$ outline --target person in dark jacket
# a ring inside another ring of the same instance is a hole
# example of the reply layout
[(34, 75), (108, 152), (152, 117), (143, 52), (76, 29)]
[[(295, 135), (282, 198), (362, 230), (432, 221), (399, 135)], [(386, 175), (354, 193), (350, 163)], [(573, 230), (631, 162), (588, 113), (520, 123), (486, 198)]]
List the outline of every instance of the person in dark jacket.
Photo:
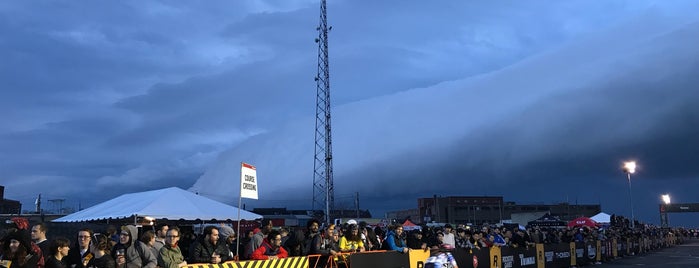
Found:
[(214, 226), (207, 226), (204, 230), (204, 236), (196, 242), (192, 249), (189, 260), (193, 263), (207, 263), (218, 264), (230, 260), (230, 251), (225, 242), (220, 242), (219, 239), (220, 238), (218, 228)]
[(416, 230), (409, 234), (409, 235), (407, 239), (407, 244), (409, 248), (414, 249), (423, 249), (423, 250), (427, 249), (427, 245), (423, 238), (423, 234), (421, 230)]
[(65, 238), (57, 238), (50, 242), (47, 248), (48, 254), (45, 259), (46, 268), (66, 268), (67, 266), (65, 262), (65, 258), (68, 254), (70, 247), (70, 241)]
[(111, 250), (111, 238), (105, 235), (97, 235), (94, 239), (93, 244), (91, 247), (91, 251), (94, 256), (94, 268), (115, 268), (116, 263), (114, 259), (110, 254)]
[[(339, 233), (334, 224), (330, 224), (325, 230), (322, 234), (316, 235), (313, 240), (311, 250), (309, 254), (315, 255), (316, 254), (321, 255), (318, 261), (319, 266), (323, 267), (327, 264), (330, 257), (337, 258), (341, 253), (339, 242)], [(337, 236), (337, 240), (333, 240), (334, 236)]]
[(50, 241), (47, 240), (46, 235), (48, 229), (45, 223), (42, 222), (37, 224), (32, 227), (31, 232), (31, 237), (34, 243), (40, 248), (45, 259), (50, 255), (49, 251), (49, 247)]
[(115, 259), (117, 268), (155, 268), (157, 265), (157, 259), (149, 247), (137, 239), (138, 231), (136, 226), (132, 225), (128, 225), (121, 228), (119, 243), (114, 246), (111, 255)]
[(76, 242), (74, 246), (70, 248), (69, 254), (68, 254), (66, 262), (68, 268), (83, 268), (93, 266), (93, 256), (90, 251), (90, 247), (91, 241), (93, 235), (93, 231), (89, 228), (85, 228), (78, 231), (76, 238)]
[(3, 255), (2, 260), (12, 261), (8, 268), (36, 268), (40, 258), (43, 256), (33, 248), (30, 236), (26, 229), (22, 230), (17, 230), (7, 235), (4, 239), (2, 249)]
[(307, 222), (306, 232), (304, 235), (304, 241), (302, 251), (302, 255), (314, 254), (312, 251), (313, 244), (316, 239), (317, 239), (316, 236), (320, 236), (319, 228), (320, 224), (320, 222), (316, 219), (312, 219)]

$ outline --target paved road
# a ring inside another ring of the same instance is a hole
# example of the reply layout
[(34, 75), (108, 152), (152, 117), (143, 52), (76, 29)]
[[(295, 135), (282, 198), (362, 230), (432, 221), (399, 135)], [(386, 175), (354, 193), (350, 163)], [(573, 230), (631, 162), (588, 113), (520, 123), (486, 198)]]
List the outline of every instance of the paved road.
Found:
[(588, 266), (586, 267), (603, 268), (610, 268), (645, 267), (649, 268), (654, 267), (672, 268), (676, 267), (680, 267), (684, 268), (689, 267), (699, 267), (699, 240), (691, 239), (685, 244), (676, 246), (672, 248), (667, 248), (640, 256), (636, 256), (624, 258), (600, 265)]

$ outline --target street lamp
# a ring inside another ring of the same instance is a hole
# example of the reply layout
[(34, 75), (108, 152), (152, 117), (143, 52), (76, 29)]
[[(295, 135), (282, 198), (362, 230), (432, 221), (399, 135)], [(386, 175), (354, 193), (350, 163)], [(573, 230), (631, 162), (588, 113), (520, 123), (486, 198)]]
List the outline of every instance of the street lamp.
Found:
[(669, 225), (668, 222), (667, 207), (671, 202), (669, 194), (665, 194), (661, 196), (661, 198), (664, 204), (660, 204), (661, 227), (664, 228), (668, 228)]
[(634, 222), (635, 220), (633, 206), (633, 202), (631, 186), (631, 174), (635, 173), (636, 165), (637, 164), (633, 161), (628, 161), (630, 162), (625, 162), (623, 168), (624, 171), (627, 175), (629, 188), (629, 192), (631, 209), (631, 225), (632, 229), (636, 227)]
[(671, 200), (669, 194), (665, 194), (661, 196), (664, 203), (667, 205), (671, 203)]

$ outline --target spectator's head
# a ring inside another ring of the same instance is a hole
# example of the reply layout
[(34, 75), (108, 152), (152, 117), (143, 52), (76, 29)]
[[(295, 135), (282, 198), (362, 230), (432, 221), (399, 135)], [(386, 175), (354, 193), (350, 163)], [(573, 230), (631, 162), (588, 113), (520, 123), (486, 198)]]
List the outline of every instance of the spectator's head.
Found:
[(416, 237), (417, 239), (421, 239), (423, 236), (423, 234), (421, 230), (417, 230), (413, 232), (415, 238)]
[(336, 228), (332, 233), (332, 239), (334, 242), (338, 242), (340, 238), (340, 234), (338, 230)]
[(281, 235), (278, 231), (274, 230), (271, 230), (267, 236), (267, 240), (270, 245), (274, 248), (279, 248), (281, 245)]
[(48, 229), (45, 223), (39, 223), (35, 225), (34, 225), (31, 230), (31, 239), (35, 242), (37, 242), (42, 241), (46, 239), (46, 233)]
[(219, 232), (220, 238), (225, 239), (227, 239), (231, 237), (235, 237), (235, 233), (236, 234), (232, 227), (224, 225), (220, 225), (222, 226), (219, 226)]
[(154, 231), (150, 230), (148, 230), (142, 234), (139, 240), (145, 244), (151, 246), (153, 246), (155, 242), (155, 235)]
[(166, 237), (167, 232), (169, 229), (169, 225), (166, 223), (159, 223), (158, 225), (157, 223), (155, 230), (156, 230), (156, 234), (159, 239), (165, 239)]
[(332, 224), (328, 225), (325, 229), (326, 233), (326, 237), (332, 237), (332, 234), (335, 233), (335, 228), (336, 228), (335, 224)]
[(263, 234), (269, 234), (270, 230), (271, 232), (273, 228), (273, 223), (272, 223), (271, 219), (263, 219), (261, 222), (260, 229)]
[(219, 231), (217, 227), (213, 226), (206, 226), (204, 230), (205, 240), (209, 241), (211, 244), (216, 245), (219, 239)]
[(364, 229), (367, 228), (368, 225), (367, 222), (363, 221), (360, 221), (359, 224), (358, 223), (360, 229)]
[(111, 249), (111, 239), (105, 235), (103, 234), (96, 234), (93, 238), (94, 240), (91, 247), (91, 251), (94, 253), (101, 252), (109, 252)]
[(395, 225), (394, 230), (395, 234), (398, 236), (402, 235), (404, 228), (403, 230), (403, 226), (398, 224), (399, 225)]
[(59, 237), (50, 242), (49, 248), (49, 255), (54, 256), (60, 253), (63, 256), (67, 256), (70, 248), (70, 242), (67, 238)]
[(92, 230), (88, 228), (84, 228), (79, 231), (77, 235), (77, 239), (78, 245), (81, 249), (89, 249), (89, 246), (91, 242), (92, 237), (94, 234)]
[(320, 226), (320, 222), (316, 219), (312, 219), (307, 222), (307, 230), (312, 233), (317, 233)]
[(453, 228), (452, 227), (449, 223), (448, 223), (444, 225), (444, 229), (445, 233), (449, 233), (451, 232)]
[(178, 227), (174, 226), (173, 227), (168, 229), (168, 231), (166, 235), (165, 243), (171, 247), (175, 247), (177, 244), (180, 238), (180, 231)]

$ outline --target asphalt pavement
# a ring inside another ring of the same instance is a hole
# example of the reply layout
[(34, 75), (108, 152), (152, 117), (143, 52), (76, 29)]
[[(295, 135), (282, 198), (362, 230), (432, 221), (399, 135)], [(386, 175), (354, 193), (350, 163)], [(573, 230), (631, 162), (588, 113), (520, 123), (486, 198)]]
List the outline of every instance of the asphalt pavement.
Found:
[(608, 263), (604, 263), (600, 265), (591, 265), (585, 267), (606, 268), (646, 267), (650, 268), (653, 267), (673, 268), (678, 267), (688, 267), (699, 268), (699, 240), (695, 239), (690, 239), (684, 244), (675, 246), (671, 248), (666, 248), (643, 255), (622, 258)]

